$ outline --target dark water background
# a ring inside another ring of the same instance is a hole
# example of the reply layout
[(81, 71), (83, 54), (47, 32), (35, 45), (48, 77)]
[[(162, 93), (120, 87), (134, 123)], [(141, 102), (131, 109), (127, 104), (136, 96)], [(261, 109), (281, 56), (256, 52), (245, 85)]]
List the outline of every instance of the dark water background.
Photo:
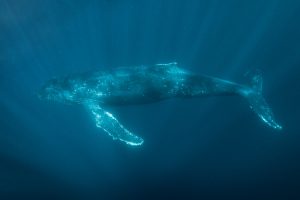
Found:
[[(300, 3), (295, 0), (254, 0), (250, 1), (230, 0), (105, 0), (83, 1), (77, 0), (0, 0), (0, 199), (55, 199), (66, 198), (97, 199), (225, 199), (229, 198), (248, 199), (299, 199), (300, 183), (299, 111), (300, 91)], [(264, 77), (264, 95), (273, 109), (276, 118), (284, 127), (283, 131), (277, 132), (265, 126), (251, 111), (245, 101), (236, 97), (216, 97), (188, 100), (172, 100), (149, 105), (110, 109), (126, 127), (146, 140), (142, 147), (134, 148), (113, 140), (96, 127), (88, 112), (79, 106), (69, 106), (39, 101), (34, 94), (42, 83), (54, 76), (86, 71), (113, 68), (118, 66), (145, 65), (175, 61), (186, 69), (243, 83), (247, 82), (243, 75), (248, 69), (260, 68)]]

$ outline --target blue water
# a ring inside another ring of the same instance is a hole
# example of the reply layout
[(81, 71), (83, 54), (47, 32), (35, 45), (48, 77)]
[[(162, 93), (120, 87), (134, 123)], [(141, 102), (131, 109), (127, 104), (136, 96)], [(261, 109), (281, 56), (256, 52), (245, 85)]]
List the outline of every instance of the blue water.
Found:
[[(299, 199), (300, 157), (299, 137), (300, 65), (300, 2), (291, 0), (254, 0), (250, 1), (230, 0), (189, 0), (81, 0), (25, 0), (0, 0), (0, 199), (157, 199)], [(247, 102), (237, 97), (216, 97), (188, 100), (173, 100), (147, 105), (112, 108), (111, 110), (126, 127), (143, 138), (146, 142), (140, 147), (131, 147), (113, 140), (96, 127), (91, 116), (84, 108), (40, 101), (35, 94), (39, 87), (48, 79), (57, 76), (80, 72), (113, 68), (119, 66), (148, 65), (177, 61), (185, 69), (242, 83), (247, 83), (243, 73), (257, 68), (262, 71), (264, 79), (264, 95), (272, 108), (276, 118), (283, 126), (282, 132), (275, 131), (264, 125), (248, 107)]]

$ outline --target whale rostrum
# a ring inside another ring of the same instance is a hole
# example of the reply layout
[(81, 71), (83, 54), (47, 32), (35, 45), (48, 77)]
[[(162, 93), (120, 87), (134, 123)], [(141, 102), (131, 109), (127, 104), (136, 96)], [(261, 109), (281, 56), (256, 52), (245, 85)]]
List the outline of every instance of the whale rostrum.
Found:
[(96, 126), (102, 129), (114, 139), (122, 141), (129, 145), (142, 145), (144, 141), (142, 138), (132, 133), (128, 130), (106, 109), (111, 106), (145, 104), (152, 103), (172, 98), (191, 98), (222, 95), (235, 95), (240, 96), (247, 100), (251, 108), (259, 117), (262, 121), (272, 128), (279, 130), (283, 128), (274, 120), (272, 111), (266, 102), (262, 95), (262, 78), (260, 72), (256, 71), (251, 74), (251, 80), (249, 85), (243, 85), (213, 77), (202, 75), (198, 75), (178, 67), (177, 62), (163, 64), (158, 64), (151, 66), (120, 67), (110, 71), (101, 71), (78, 74), (71, 75), (59, 78), (53, 78), (45, 83), (38, 93), (39, 98), (69, 104), (81, 104), (90, 112), (96, 123)]

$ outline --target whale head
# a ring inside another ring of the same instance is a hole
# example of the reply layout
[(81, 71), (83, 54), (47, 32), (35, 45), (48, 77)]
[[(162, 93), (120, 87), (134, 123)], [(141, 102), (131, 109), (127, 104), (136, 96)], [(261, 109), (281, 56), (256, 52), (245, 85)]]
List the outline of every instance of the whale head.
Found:
[(42, 100), (46, 100), (53, 101), (69, 103), (71, 102), (72, 98), (73, 97), (71, 92), (70, 91), (68, 81), (67, 83), (64, 79), (54, 78), (46, 82), (40, 89), (37, 94), (38, 98)]

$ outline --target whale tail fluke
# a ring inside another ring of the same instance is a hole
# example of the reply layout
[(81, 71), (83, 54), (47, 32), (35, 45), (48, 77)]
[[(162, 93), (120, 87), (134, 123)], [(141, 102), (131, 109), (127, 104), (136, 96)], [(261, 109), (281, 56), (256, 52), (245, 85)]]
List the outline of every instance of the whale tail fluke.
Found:
[(261, 94), (262, 92), (263, 82), (262, 75), (260, 70), (257, 70), (253, 71), (246, 73), (246, 75), (250, 80), (251, 81), (250, 85), (251, 89), (257, 93)]
[(251, 83), (249, 88), (243, 90), (241, 93), (247, 100), (249, 103), (251, 109), (259, 116), (261, 120), (271, 127), (275, 129), (280, 130), (282, 129), (282, 126), (277, 123), (274, 119), (273, 113), (271, 109), (262, 95), (262, 88), (263, 82), (261, 72), (257, 70), (250, 73), (247, 73), (246, 76), (251, 77)]

